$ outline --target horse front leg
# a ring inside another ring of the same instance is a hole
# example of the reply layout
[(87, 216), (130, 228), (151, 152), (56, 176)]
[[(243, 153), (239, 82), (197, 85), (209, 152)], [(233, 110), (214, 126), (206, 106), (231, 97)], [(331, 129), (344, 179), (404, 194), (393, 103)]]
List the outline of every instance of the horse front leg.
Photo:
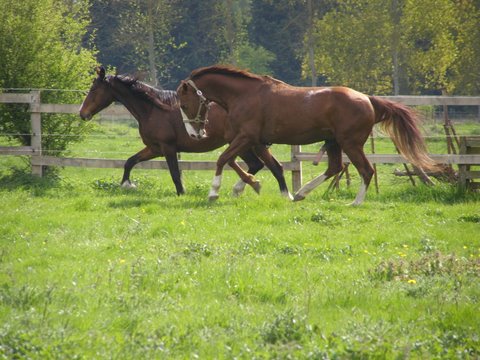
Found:
[(211, 201), (217, 200), (219, 196), (219, 192), (221, 185), (222, 177), (224, 166), (228, 163), (234, 169), (244, 182), (249, 183), (258, 193), (259, 189), (256, 184), (259, 184), (255, 180), (253, 176), (245, 172), (235, 161), (238, 154), (251, 147), (249, 139), (243, 136), (237, 136), (220, 156), (217, 161), (216, 168), (216, 172), (209, 192), (208, 199)]
[(185, 192), (185, 190), (182, 182), (181, 175), (179, 167), (177, 154), (176, 150), (171, 149), (171, 150), (166, 151), (165, 155), (170, 174), (176, 188), (177, 195), (183, 195)]
[[(240, 158), (245, 162), (248, 167), (247, 173), (254, 175), (264, 167), (264, 164), (255, 153), (252, 149), (251, 149), (239, 155)], [(241, 177), (234, 186), (232, 190), (232, 195), (236, 197), (240, 196), (243, 192), (247, 184)]]
[(148, 147), (146, 147), (131, 157), (125, 162), (124, 167), (124, 171), (123, 176), (121, 182), (121, 187), (126, 188), (135, 188), (136, 186), (130, 182), (130, 174), (133, 167), (137, 164), (141, 162), (149, 160), (156, 157), (161, 155), (159, 153), (155, 153), (153, 150)]
[[(260, 193), (261, 185), (259, 181), (254, 178), (253, 174), (249, 172), (245, 172), (238, 164), (235, 160), (236, 159), (232, 159), (228, 161), (229, 166), (239, 175), (240, 179), (238, 183), (234, 187), (234, 196), (238, 196), (242, 192), (244, 188), (247, 184), (251, 186), (255, 191), (258, 195)], [(235, 193), (235, 189), (240, 190), (240, 187), (243, 187), (239, 193)]]

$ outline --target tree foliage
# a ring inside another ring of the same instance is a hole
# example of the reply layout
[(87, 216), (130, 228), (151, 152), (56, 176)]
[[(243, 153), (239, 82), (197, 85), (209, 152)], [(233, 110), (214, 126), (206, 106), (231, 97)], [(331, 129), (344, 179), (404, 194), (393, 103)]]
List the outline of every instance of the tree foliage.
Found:
[(305, 85), (310, 82), (305, 79), (314, 74), (318, 83), (346, 85), (370, 93), (382, 94), (403, 93), (439, 93), (444, 90), (453, 93), (475, 94), (479, 92), (480, 42), (480, 2), (476, 0), (322, 0), (318, 1), (298, 0), (208, 0), (200, 2), (192, 0), (92, 0), (92, 31), (96, 36), (95, 42), (100, 52), (99, 58), (104, 64), (116, 66), (120, 72), (133, 72), (153, 66), (148, 60), (145, 4), (154, 4), (159, 11), (154, 12), (155, 34), (155, 65), (158, 70), (157, 78), (163, 87), (173, 88), (195, 68), (220, 63), (230, 63), (260, 73), (266, 73), (292, 84)]
[(303, 1), (295, 0), (281, 0), (277, 1), (267, 0), (252, 0), (252, 18), (249, 24), (249, 34), (250, 42), (255, 45), (265, 49), (275, 57), (270, 61), (271, 74), (289, 83), (296, 84), (303, 82), (299, 76), (301, 68), (301, 61), (303, 49), (302, 39), (306, 26), (305, 20), (306, 14), (306, 9)]
[(457, 6), (459, 27), (456, 39), (457, 54), (451, 74), (452, 76), (452, 85), (453, 90), (456, 94), (467, 95), (480, 95), (480, 1), (458, 1)]
[[(89, 74), (95, 63), (94, 51), (80, 47), (88, 21), (87, 0), (64, 1), (52, 0), (28, 0), (18, 1), (0, 0), (0, 10), (4, 19), (0, 24), (0, 87), (13, 89), (24, 88), (51, 89), (85, 89), (88, 85)], [(78, 139), (84, 128), (82, 124), (65, 115), (49, 115), (42, 115), (43, 148), (56, 154), (66, 149), (68, 143)], [(26, 107), (15, 105), (3, 105), (0, 109), (0, 132), (17, 139), (26, 145), (30, 145), (30, 115)], [(42, 91), (42, 101), (54, 103), (74, 103), (79, 101), (78, 93), (72, 92)]]
[[(368, 93), (391, 94), (396, 86), (404, 93), (439, 93), (443, 91), (476, 94), (479, 90), (479, 45), (480, 25), (479, 6), (472, 1), (450, 0), (339, 0), (338, 5), (315, 23), (315, 63), (318, 71), (329, 84), (347, 85)], [(306, 57), (303, 64), (304, 74), (308, 66)]]
[(432, 90), (452, 90), (452, 83), (449, 75), (458, 53), (455, 36), (457, 30), (462, 25), (458, 23), (458, 15), (456, 4), (450, 0), (426, 0), (420, 1), (406, 0), (401, 21), (402, 35), (402, 42), (407, 60), (405, 64), (411, 87), (414, 91)]
[(315, 41), (316, 67), (329, 84), (346, 85), (369, 93), (386, 94), (391, 90), (392, 78), (392, 59), (390, 55), (392, 51), (392, 28), (390, 20), (390, 0), (354, 1), (341, 1), (337, 8), (327, 13), (321, 20), (317, 21), (314, 35)]

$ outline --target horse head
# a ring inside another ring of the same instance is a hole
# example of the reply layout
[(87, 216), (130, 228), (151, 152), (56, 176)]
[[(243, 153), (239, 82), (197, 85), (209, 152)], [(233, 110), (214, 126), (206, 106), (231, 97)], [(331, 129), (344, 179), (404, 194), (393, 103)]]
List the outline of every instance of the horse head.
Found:
[(105, 73), (105, 68), (102, 66), (96, 68), (97, 77), (94, 79), (89, 91), (82, 104), (79, 111), (80, 117), (84, 120), (89, 120), (96, 114), (111, 104), (114, 100), (113, 96), (110, 90), (108, 82), (109, 78)]
[(181, 105), (180, 108), (182, 116), (186, 129), (190, 136), (199, 139), (203, 138), (207, 136), (205, 127), (208, 122), (207, 116), (208, 114), (209, 102), (191, 79), (181, 81), (181, 82), (177, 89), (177, 94), (180, 100)]

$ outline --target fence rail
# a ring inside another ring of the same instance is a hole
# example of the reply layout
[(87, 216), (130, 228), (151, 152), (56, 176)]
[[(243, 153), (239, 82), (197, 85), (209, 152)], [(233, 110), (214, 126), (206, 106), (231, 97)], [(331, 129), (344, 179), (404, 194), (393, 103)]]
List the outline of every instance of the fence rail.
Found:
[[(41, 141), (42, 137), (41, 126), (41, 113), (78, 114), (80, 104), (44, 104), (40, 102), (40, 90), (33, 90), (27, 93), (0, 93), (0, 103), (7, 103), (28, 104), (31, 116), (31, 146), (0, 146), (0, 155), (26, 155), (31, 157), (32, 173), (43, 176), (43, 166), (62, 166), (104, 168), (123, 168), (125, 160), (85, 158), (74, 158), (47, 156), (42, 155)], [(384, 96), (384, 98), (412, 106), (430, 105), (451, 106), (476, 106), (480, 107), (480, 97), (460, 96)], [(292, 172), (293, 190), (300, 189), (302, 182), (302, 161), (313, 161), (316, 154), (302, 152), (300, 146), (291, 146), (291, 160), (283, 163), (285, 170)], [(432, 159), (440, 163), (462, 165), (480, 165), (480, 154), (431, 154)], [(374, 164), (408, 163), (400, 154), (368, 154), (367, 158)], [(215, 170), (215, 161), (185, 161), (179, 160), (180, 170)], [(130, 113), (121, 105), (114, 104), (102, 111), (102, 115), (125, 117), (131, 117)], [(166, 161), (154, 160), (140, 163), (135, 166), (142, 169), (168, 169)], [(344, 161), (349, 161), (347, 157), (344, 156)]]

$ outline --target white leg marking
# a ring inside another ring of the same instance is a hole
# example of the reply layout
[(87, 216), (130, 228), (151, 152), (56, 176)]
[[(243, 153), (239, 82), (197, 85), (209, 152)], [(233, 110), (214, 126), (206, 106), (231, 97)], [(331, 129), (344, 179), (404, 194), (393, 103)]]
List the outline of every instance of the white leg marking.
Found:
[(232, 194), (233, 192), (233, 196), (240, 196), (243, 192), (247, 184), (247, 183), (242, 180), (240, 180), (234, 185), (233, 189)]
[(128, 180), (127, 180), (125, 181), (121, 184), (122, 189), (123, 188), (128, 189), (136, 189), (136, 185), (132, 183)]
[(313, 179), (302, 187), (297, 193), (298, 195), (305, 196), (322, 183), (327, 179), (326, 175), (322, 174)]
[(221, 184), (222, 177), (220, 174), (219, 176), (215, 176), (213, 179), (212, 184), (208, 197), (210, 200), (214, 200), (218, 199), (219, 195), (218, 192), (220, 188)]
[(361, 183), (359, 190), (353, 203), (350, 204), (353, 206), (357, 206), (361, 204), (364, 201), (367, 189), (367, 188), (362, 178)]
[(294, 199), (292, 195), (289, 191), (283, 191), (281, 192), (282, 196), (283, 196), (290, 200), (293, 200)]

